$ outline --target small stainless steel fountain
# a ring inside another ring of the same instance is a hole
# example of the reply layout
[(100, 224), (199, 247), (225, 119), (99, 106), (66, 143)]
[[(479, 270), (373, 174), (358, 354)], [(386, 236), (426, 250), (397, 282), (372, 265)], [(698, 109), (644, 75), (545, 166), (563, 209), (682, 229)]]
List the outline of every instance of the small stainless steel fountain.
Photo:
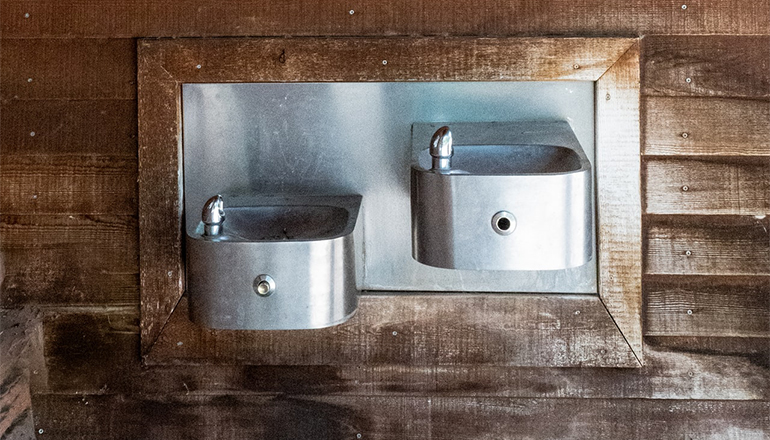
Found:
[[(411, 168), (412, 258), (424, 264), (441, 268), (483, 270), (556, 270), (581, 266), (592, 258), (593, 238), (591, 165), (567, 122), (521, 122), (502, 125), (492, 123), (462, 124), (465, 139), (477, 139), (477, 143), (452, 145), (452, 125), (438, 127), (428, 148), (421, 150)], [(517, 141), (509, 144), (485, 143), (489, 131), (507, 129)]]
[(353, 315), (357, 307), (357, 295), (353, 235), (361, 202), (361, 196), (283, 196), (225, 197), (217, 195), (208, 200), (204, 206), (201, 221), (194, 233), (187, 233), (187, 291), (190, 297), (192, 321), (208, 327), (222, 329), (276, 330), (320, 328), (342, 323)]

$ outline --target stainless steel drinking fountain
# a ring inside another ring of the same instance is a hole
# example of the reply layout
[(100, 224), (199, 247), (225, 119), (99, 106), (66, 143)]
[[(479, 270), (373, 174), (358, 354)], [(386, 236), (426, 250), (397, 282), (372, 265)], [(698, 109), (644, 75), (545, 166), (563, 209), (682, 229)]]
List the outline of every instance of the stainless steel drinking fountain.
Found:
[(207, 327), (220, 329), (279, 330), (320, 328), (342, 323), (356, 313), (357, 297), (353, 236), (362, 196), (223, 196), (215, 195), (204, 204), (200, 221), (193, 233), (187, 232), (187, 291), (190, 297), (191, 320)]
[[(436, 131), (429, 145), (419, 151), (411, 168), (411, 205), (413, 258), (426, 265), (450, 269), (491, 270), (559, 270), (580, 266), (591, 260), (593, 245), (593, 222), (591, 165), (568, 122), (543, 122), (430, 124)], [(452, 131), (463, 134), (464, 142), (459, 146), (453, 142)], [(493, 142), (503, 139), (506, 143)]]

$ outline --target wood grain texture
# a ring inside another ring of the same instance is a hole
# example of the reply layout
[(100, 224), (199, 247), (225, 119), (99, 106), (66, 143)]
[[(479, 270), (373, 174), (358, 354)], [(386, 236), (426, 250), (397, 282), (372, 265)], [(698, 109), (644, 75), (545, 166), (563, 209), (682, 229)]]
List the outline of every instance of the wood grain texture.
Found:
[(677, 275), (770, 275), (770, 238), (768, 218), (756, 219), (752, 217), (725, 217), (715, 216), (709, 217), (694, 216), (690, 217), (649, 217), (646, 239), (645, 267), (648, 274)]
[(139, 63), (138, 119), (139, 123), (139, 214), (140, 278), (142, 321), (142, 353), (147, 353), (157, 338), (178, 301), (184, 289), (184, 264), (182, 254), (182, 164), (180, 87), (164, 72), (157, 54), (140, 56)]
[(713, 277), (670, 277), (653, 283), (647, 282), (645, 289), (645, 335), (659, 336), (770, 337), (770, 277), (740, 278), (736, 279)]
[(134, 40), (129, 39), (89, 39), (85, 40), (59, 39), (44, 40), (36, 39), (23, 39), (17, 40), (3, 39), (0, 51), (0, 100), (19, 99), (136, 99), (136, 53)]
[[(218, 355), (229, 361), (280, 364), (371, 361), (376, 362), (412, 362), (440, 365), (450, 362), (446, 357), (398, 346), (393, 350), (386, 344), (366, 354), (360, 345), (346, 357), (329, 358), (315, 350), (305, 357), (304, 349), (282, 352), (287, 346), (268, 341), (243, 346), (243, 338), (208, 332), (209, 344), (191, 344), (205, 337), (194, 334), (182, 312), (174, 312), (183, 291), (182, 231), (181, 136), (180, 83), (197, 82), (367, 81), (512, 80), (597, 79), (622, 56), (616, 71), (603, 82), (619, 92), (614, 102), (631, 101), (613, 122), (624, 124), (623, 148), (610, 156), (637, 171), (630, 183), (638, 191), (639, 148), (638, 125), (638, 48), (633, 39), (543, 39), (459, 38), (317, 39), (286, 38), (253, 40), (221, 39), (186, 41), (177, 40), (139, 41), (139, 194), (142, 308), (142, 353), (147, 355), (155, 343), (148, 363), (159, 363), (166, 359), (218, 356), (206, 351), (214, 345), (222, 348)], [(570, 336), (568, 343), (556, 342), (556, 352), (546, 354), (550, 348), (539, 339), (552, 339), (548, 324), (537, 328), (512, 351), (504, 352), (497, 358), (475, 347), (473, 353), (483, 362), (511, 365), (612, 365), (601, 351), (598, 356), (591, 347), (611, 340), (615, 366), (640, 366), (637, 357), (631, 362), (615, 339), (619, 334), (611, 316), (603, 315), (608, 325), (594, 326), (595, 335)], [(613, 307), (625, 314), (618, 321), (636, 332), (629, 337), (633, 347), (641, 348), (639, 239), (638, 218), (624, 189), (625, 216), (616, 217), (628, 233), (618, 239), (618, 250), (632, 254), (617, 274), (623, 287), (602, 294), (610, 303), (622, 294)], [(468, 314), (466, 326), (482, 329), (479, 337), (501, 338), (485, 329), (508, 325), (514, 315), (496, 314), (487, 316)], [(330, 338), (339, 329), (294, 335), (297, 347), (334, 347), (345, 340)], [(492, 297), (478, 296), (462, 307), (484, 310)], [(378, 306), (370, 312), (375, 320), (388, 315), (390, 306), (370, 300)], [(436, 337), (442, 330), (429, 325), (424, 337)], [(402, 298), (393, 301), (396, 307), (417, 306)], [(531, 309), (550, 314), (532, 299)], [(175, 325), (165, 325), (172, 313), (178, 317)], [(616, 188), (626, 188), (627, 179), (615, 181)], [(552, 297), (542, 307), (559, 307)], [(459, 362), (472, 357), (460, 350)], [(438, 299), (431, 299), (419, 307), (442, 302)], [(462, 342), (463, 332), (452, 335)], [(502, 341), (498, 348), (511, 350)], [(504, 321), (489, 321), (491, 316)], [(256, 337), (253, 331), (244, 338)]]
[(67, 394), (174, 394), (183, 393), (193, 395), (288, 394), (400, 396), (454, 396), (548, 398), (636, 398), (659, 399), (764, 400), (770, 399), (770, 365), (767, 361), (770, 350), (770, 339), (746, 344), (733, 339), (721, 351), (712, 346), (700, 347), (689, 340), (678, 347), (645, 347), (646, 366), (636, 369), (509, 367), (475, 364), (445, 366), (383, 365), (358, 364), (354, 365), (278, 366), (197, 363), (178, 365), (144, 366), (140, 364), (137, 349), (139, 342), (138, 314), (135, 308), (86, 309), (79, 307), (66, 310), (59, 308), (50, 311), (45, 317), (45, 346), (49, 381), (36, 392)]
[(649, 159), (645, 161), (645, 211), (649, 214), (695, 214), (718, 215), (770, 215), (770, 157), (755, 157), (757, 158), (708, 160), (685, 159)]
[(687, 3), (687, 9), (681, 9), (682, 3), (666, 0), (599, 1), (591, 0), (569, 4), (556, 1), (522, 0), (518, 1), (488, 0), (471, 2), (426, 0), (418, 2), (328, 2), (273, 0), (266, 2), (241, 1), (193, 3), (182, 1), (105, 1), (84, 3), (73, 0), (6, 0), (0, 18), (6, 37), (172, 37), (191, 36), (364, 35), (635, 35), (670, 33), (675, 34), (765, 34), (770, 32), (770, 6), (764, 1), (734, 0), (696, 0)]
[(667, 401), (600, 399), (543, 399), (411, 397), (261, 396), (187, 396), (183, 395), (111, 396), (87, 395), (82, 396), (36, 395), (34, 399), (36, 426), (45, 430), (46, 438), (87, 439), (121, 438), (144, 439), (169, 438), (209, 438), (226, 439), (271, 438), (335, 439), (352, 438), (382, 439), (446, 439), (515, 438), (540, 439), (567, 438), (616, 439), (680, 438), (761, 439), (770, 427), (770, 403), (746, 401)]
[(346, 323), (326, 329), (285, 331), (231, 331), (206, 329), (192, 323), (188, 318), (187, 298), (181, 300), (145, 361), (149, 365), (173, 361), (177, 363), (239, 363), (263, 365), (390, 365), (435, 366), (472, 364), (510, 366), (590, 366), (639, 367), (638, 362), (597, 297), (581, 295), (510, 295), (466, 294), (459, 295), (366, 295), (361, 297), (357, 314)]
[[(0, 103), (0, 153), (4, 156), (21, 154), (58, 155), (70, 154), (75, 155), (95, 154), (113, 156), (137, 157), (137, 126), (136, 101), (128, 100), (90, 100), (82, 101), (60, 100), (13, 100)], [(13, 159), (4, 157), (5, 162)]]
[[(625, 38), (521, 38), (517, 39), (491, 38), (267, 38), (263, 39), (232, 39), (186, 40), (141, 40), (139, 44), (140, 58), (154, 58), (156, 74), (172, 78), (178, 82), (265, 82), (388, 81), (497, 81), (596, 80), (637, 40)], [(140, 78), (150, 78), (141, 71), (151, 67), (140, 59)]]
[(757, 98), (766, 99), (770, 98), (770, 35), (757, 36), (651, 36), (643, 39), (644, 54), (642, 94), (648, 96), (699, 96)]
[(0, 210), (5, 214), (100, 214), (135, 215), (137, 207), (136, 183), (137, 179), (137, 160), (131, 157), (94, 155), (3, 155), (0, 164), (0, 183), (3, 189), (0, 199)]
[(650, 155), (744, 156), (770, 156), (770, 101), (759, 100), (716, 98), (668, 97), (648, 97), (643, 100), (645, 110), (644, 139), (644, 153)]
[(669, 336), (661, 337), (650, 336), (645, 338), (645, 342), (654, 350), (665, 350), (696, 355), (717, 356), (741, 356), (750, 361), (754, 364), (766, 368), (770, 368), (770, 338), (742, 337), (706, 337), (702, 336), (688, 337), (673, 337)]
[(597, 245), (599, 278), (599, 293), (604, 304), (637, 357), (642, 363), (641, 294), (642, 253), (641, 248), (641, 210), (639, 100), (639, 46), (634, 44), (596, 83), (596, 163), (595, 176), (597, 188), (596, 195), (596, 214), (598, 225)]
[(0, 248), (4, 257), (6, 274), (0, 289), (0, 299), (4, 307), (28, 304), (134, 304), (138, 301), (138, 232), (136, 218), (132, 216), (65, 215), (51, 216), (35, 216), (1, 215), (0, 220)]

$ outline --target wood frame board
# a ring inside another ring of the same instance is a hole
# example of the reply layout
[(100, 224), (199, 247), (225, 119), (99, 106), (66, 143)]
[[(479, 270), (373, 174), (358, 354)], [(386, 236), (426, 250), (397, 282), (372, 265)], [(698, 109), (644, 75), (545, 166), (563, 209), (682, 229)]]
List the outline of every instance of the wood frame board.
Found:
[[(141, 348), (146, 364), (195, 362), (275, 365), (372, 364), (396, 364), (432, 366), (480, 364), (507, 366), (582, 366), (639, 367), (642, 363), (641, 300), (641, 225), (638, 39), (621, 38), (298, 38), (146, 39), (138, 41), (139, 208), (141, 307)], [(596, 83), (596, 158), (599, 295), (514, 294), (426, 294), (392, 295), (385, 292), (363, 292), (357, 315), (346, 323), (329, 329), (293, 331), (229, 331), (205, 329), (189, 321), (184, 290), (181, 84), (188, 83), (378, 81), (547, 81), (551, 80), (582, 80)]]

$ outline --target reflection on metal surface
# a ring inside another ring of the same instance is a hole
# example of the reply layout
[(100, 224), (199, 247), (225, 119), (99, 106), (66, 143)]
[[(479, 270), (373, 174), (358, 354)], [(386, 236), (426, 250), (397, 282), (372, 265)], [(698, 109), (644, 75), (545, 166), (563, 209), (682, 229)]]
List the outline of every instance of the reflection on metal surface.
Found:
[[(522, 122), (490, 124), (462, 124), (467, 141), (475, 144), (474, 133), (480, 138), (499, 130), (514, 143), (503, 145), (470, 145), (456, 146), (451, 169), (435, 170), (428, 162), (433, 156), (433, 144), (418, 154), (418, 159), (412, 166), (411, 194), (412, 206), (413, 257), (418, 261), (431, 266), (450, 269), (489, 270), (533, 270), (548, 271), (568, 269), (584, 265), (592, 258), (593, 244), (591, 165), (567, 122)], [(558, 139), (556, 146), (548, 143)]]
[(208, 199), (204, 205), (201, 216), (204, 227), (203, 236), (216, 236), (221, 234), (222, 228), (222, 224), (225, 220), (225, 216), (223, 199), (221, 195), (216, 195)]
[[(468, 145), (458, 121), (473, 123), (496, 121), (539, 120), (568, 120), (589, 159), (593, 160), (594, 130), (594, 84), (590, 82), (433, 82), (405, 82), (397, 83), (319, 83), (183, 84), (184, 204), (187, 234), (193, 233), (200, 220), (200, 208), (212, 194), (223, 193), (229, 206), (230, 194), (361, 194), (363, 198), (356, 234), (358, 282), (361, 290), (419, 291), (596, 293), (596, 260), (578, 268), (553, 271), (479, 271), (442, 269), (423, 265), (412, 258), (410, 202), (410, 168), (416, 151), (425, 150), (436, 130), (444, 124), (427, 127), (412, 124), (424, 122), (451, 122), (455, 151), (452, 166), (459, 160), (456, 145)], [(487, 137), (482, 141), (489, 146), (510, 144), (512, 139)], [(490, 221), (494, 211), (486, 216), (484, 230), (491, 232)], [(282, 292), (283, 278), (276, 277), (279, 287), (276, 297)], [(233, 220), (228, 212), (225, 231)], [(544, 140), (558, 146), (558, 139)]]
[(448, 171), (451, 167), (451, 158), (453, 155), (453, 149), (452, 134), (448, 126), (443, 126), (436, 131), (431, 139), (429, 154), (432, 158), (432, 165), (431, 169), (435, 171)]
[(272, 330), (321, 328), (341, 323), (353, 315), (357, 306), (357, 292), (355, 279), (354, 232), (361, 200), (359, 196), (297, 197), (228, 197), (225, 210), (228, 220), (227, 227), (219, 236), (204, 236), (204, 223), (200, 222), (193, 233), (187, 233), (187, 285), (193, 321), (210, 328), (229, 329)]

